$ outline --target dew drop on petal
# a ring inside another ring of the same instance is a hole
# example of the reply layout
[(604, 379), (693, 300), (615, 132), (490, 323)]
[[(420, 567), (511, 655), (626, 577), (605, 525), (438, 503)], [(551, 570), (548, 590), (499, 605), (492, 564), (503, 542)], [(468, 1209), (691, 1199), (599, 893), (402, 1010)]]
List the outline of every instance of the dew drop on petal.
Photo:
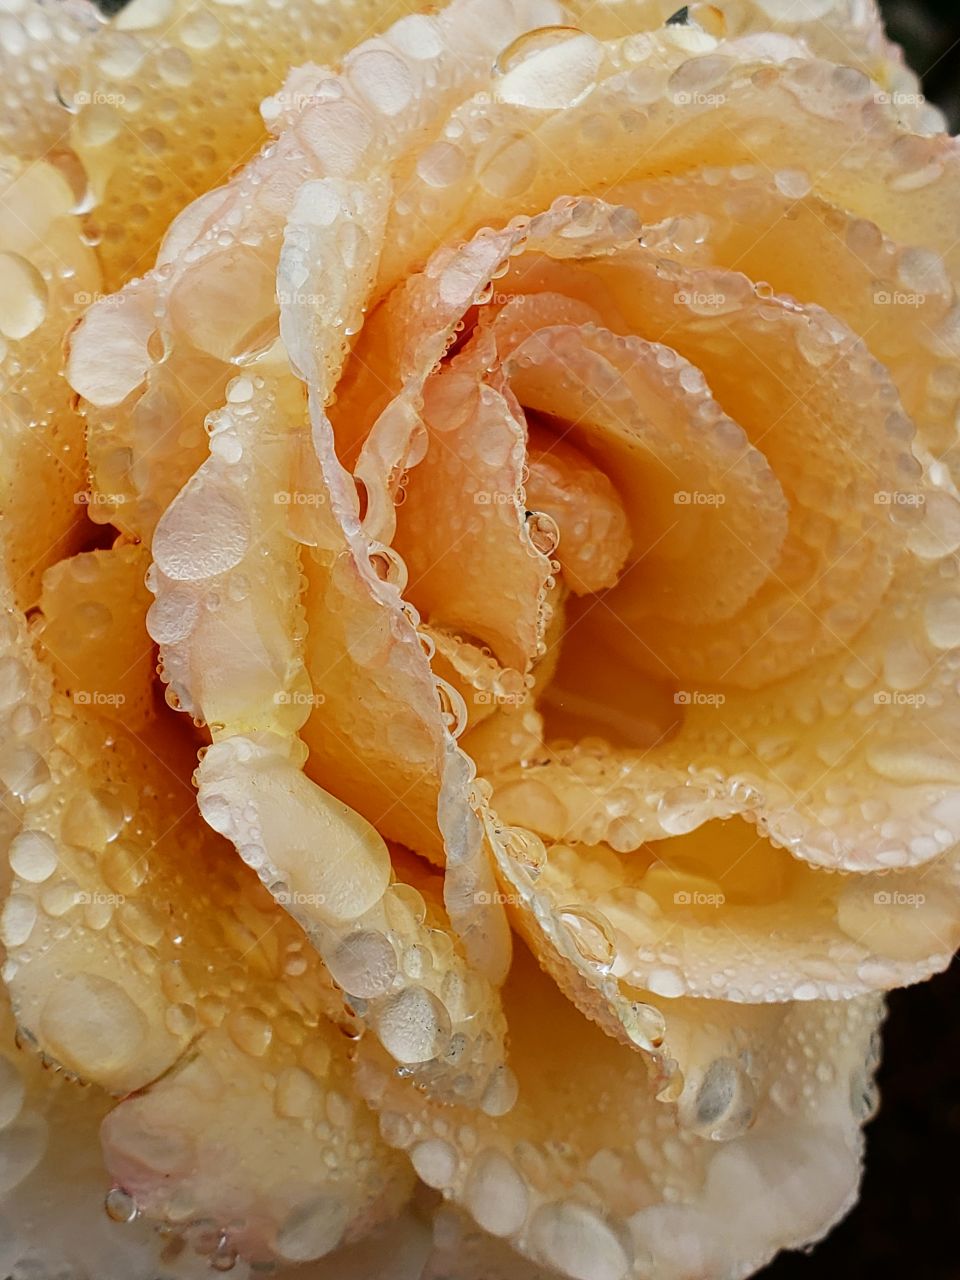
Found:
[(616, 955), (616, 947), (611, 924), (601, 912), (591, 907), (572, 905), (561, 908), (559, 918), (569, 934), (579, 954), (586, 960), (603, 968), (609, 968)]
[(529, 1193), (524, 1179), (509, 1159), (497, 1150), (489, 1149), (479, 1152), (471, 1166), (465, 1189), (465, 1199), (468, 1209), (480, 1225), (491, 1234), (500, 1237), (512, 1235), (522, 1227), (528, 1211)]
[(446, 1009), (430, 991), (420, 987), (409, 987), (389, 999), (377, 1017), (377, 1032), (384, 1047), (399, 1063), (412, 1065), (429, 1061), (442, 1053), (449, 1039), (451, 1028), (450, 1019)]
[(47, 880), (56, 869), (58, 862), (57, 848), (54, 842), (45, 832), (29, 829), (19, 833), (11, 843), (9, 851), (9, 860), (12, 871), (23, 880), (32, 883), (41, 883)]
[(721, 1057), (710, 1064), (698, 1088), (687, 1118), (688, 1126), (701, 1136), (716, 1141), (726, 1141), (743, 1133), (753, 1121), (756, 1103), (756, 1093), (753, 1083), (736, 1061)]
[(134, 1199), (129, 1193), (119, 1186), (114, 1186), (106, 1195), (104, 1205), (108, 1217), (115, 1222), (122, 1223), (132, 1222), (138, 1215), (138, 1208)]
[(5, 337), (16, 340), (25, 338), (35, 331), (44, 321), (47, 309), (47, 287), (40, 273), (29, 261), (17, 254), (4, 252), (0, 256), (0, 331)]
[(552, 26), (524, 33), (503, 51), (495, 63), (496, 96), (499, 101), (529, 108), (550, 109), (571, 107), (581, 100), (593, 87), (604, 56), (602, 45), (592, 37), (574, 27)]

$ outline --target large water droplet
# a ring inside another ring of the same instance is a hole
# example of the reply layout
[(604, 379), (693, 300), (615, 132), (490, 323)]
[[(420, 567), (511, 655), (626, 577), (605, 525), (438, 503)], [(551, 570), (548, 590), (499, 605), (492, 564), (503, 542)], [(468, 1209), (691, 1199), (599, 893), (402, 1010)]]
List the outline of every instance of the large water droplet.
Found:
[(617, 955), (612, 925), (600, 911), (588, 906), (572, 905), (561, 908), (559, 918), (569, 934), (577, 951), (584, 959), (604, 969), (609, 969)]
[(0, 333), (10, 339), (19, 340), (27, 337), (41, 325), (46, 317), (48, 297), (46, 284), (41, 274), (31, 262), (17, 254), (2, 252), (0, 256)]
[(524, 33), (502, 52), (495, 65), (496, 100), (530, 108), (551, 109), (570, 107), (582, 100), (593, 87), (604, 56), (603, 46), (591, 36), (574, 27), (551, 26)]

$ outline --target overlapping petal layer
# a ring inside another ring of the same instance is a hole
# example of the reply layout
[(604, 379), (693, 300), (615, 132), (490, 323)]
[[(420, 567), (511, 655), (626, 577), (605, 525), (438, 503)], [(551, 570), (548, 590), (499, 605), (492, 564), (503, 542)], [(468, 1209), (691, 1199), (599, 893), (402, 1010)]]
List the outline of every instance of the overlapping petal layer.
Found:
[[(956, 149), (884, 36), (874, 6), (845, 0), (730, 0), (722, 5), (460, 0), (436, 14), (411, 3), (219, 7), (138, 0), (97, 32), (78, 9), (44, 35), (38, 9), (7, 40), (35, 40), (73, 118), (69, 134), (46, 109), (28, 131), (7, 111), (4, 137), (35, 164), (11, 161), (0, 216), (6, 353), (3, 650), (1, 658), (5, 977), (22, 1043), (97, 1093), (112, 1214), (161, 1221), (173, 1242), (158, 1264), (189, 1276), (184, 1245), (220, 1269), (317, 1262), (303, 1276), (420, 1279), (746, 1275), (779, 1249), (818, 1239), (855, 1195), (882, 989), (943, 968), (960, 938), (955, 690), (960, 633), (953, 576), (960, 531), (951, 467), (956, 413)], [(10, 1146), (33, 1251), (41, 1165), (32, 1110)], [(63, 340), (88, 435), (58, 378)], [(137, 1237), (122, 1279), (158, 1270)], [(85, 1196), (96, 1181), (81, 1136), (72, 1148)], [(29, 1069), (37, 1117), (68, 1094), (45, 1095)], [(508, 921), (528, 943), (512, 959)]]

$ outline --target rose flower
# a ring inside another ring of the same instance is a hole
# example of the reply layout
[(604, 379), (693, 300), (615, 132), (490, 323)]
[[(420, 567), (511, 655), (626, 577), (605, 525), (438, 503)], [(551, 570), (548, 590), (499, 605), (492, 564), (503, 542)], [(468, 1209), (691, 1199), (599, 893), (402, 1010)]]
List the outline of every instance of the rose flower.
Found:
[(152, 1280), (227, 1271), (333, 1280), (726, 1280), (821, 1237), (856, 1198), (885, 991), (945, 968), (958, 942), (960, 513), (952, 470), (960, 385), (960, 156), (865, 0), (729, 0), (674, 9), (662, 0), (458, 0), (440, 9), (400, 1), (136, 0), (108, 23), (81, 5), (24, 4), (4, 16), (0, 276), (2, 507), (3, 1054), (0, 1065), (0, 1273), (22, 1280)]

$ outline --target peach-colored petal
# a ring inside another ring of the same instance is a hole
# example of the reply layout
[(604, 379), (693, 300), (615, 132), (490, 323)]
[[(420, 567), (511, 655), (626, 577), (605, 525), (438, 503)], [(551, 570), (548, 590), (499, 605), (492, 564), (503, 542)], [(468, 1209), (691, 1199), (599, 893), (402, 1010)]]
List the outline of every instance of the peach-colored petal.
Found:
[[(298, 383), (275, 367), (272, 377), (234, 379), (212, 434), (212, 454), (166, 513), (154, 539), (156, 601), (149, 617), (174, 703), (208, 722), (215, 740), (199, 770), (201, 810), (213, 828), (230, 838), (286, 909), (300, 921), (337, 980), (350, 995), (364, 1001), (364, 1017), (387, 1044), (395, 1044), (389, 1012), (406, 1000), (419, 1026), (437, 1022), (421, 1058), (401, 1057), (428, 1084), (441, 1090), (476, 1069), (481, 1093), (488, 1049), (495, 1062), (500, 1051), (495, 997), (480, 983), (467, 1009), (450, 1010), (442, 1003), (448, 969), (461, 967), (452, 954), (427, 966), (421, 982), (401, 970), (400, 957), (409, 950), (430, 956), (439, 937), (415, 913), (398, 913), (406, 885), (391, 886), (391, 858), (381, 834), (395, 826), (415, 841), (439, 841), (437, 809), (442, 715), (425, 653), (415, 634), (392, 637), (390, 612), (353, 564), (334, 519), (332, 497), (316, 464), (303, 456), (302, 394)], [(410, 800), (406, 822), (375, 810), (380, 794), (394, 797), (384, 806), (396, 809), (418, 767), (427, 775), (420, 797), (433, 803), (418, 810)], [(393, 753), (384, 757), (379, 793), (365, 782), (378, 757), (363, 741), (382, 742), (385, 724), (394, 733)], [(377, 821), (377, 828), (347, 806), (356, 788), (366, 793), (358, 807)], [(445, 1061), (449, 1042), (456, 1035), (462, 1041), (455, 1065)], [(362, 978), (368, 962), (382, 970), (373, 986)], [(308, 587), (300, 604), (300, 542)], [(357, 698), (370, 708), (368, 719), (356, 716)], [(389, 585), (374, 577), (382, 597)], [(344, 734), (361, 744), (344, 747)]]
[(929, 249), (892, 243), (869, 219), (857, 218), (820, 200), (810, 191), (811, 175), (803, 170), (781, 170), (775, 174), (753, 165), (729, 170), (710, 170), (661, 181), (628, 184), (609, 193), (608, 198), (633, 205), (645, 222), (656, 220), (663, 229), (660, 251), (682, 261), (725, 266), (805, 302), (815, 303), (845, 322), (886, 367), (925, 443), (939, 453), (953, 444), (959, 391), (952, 365), (951, 345), (945, 340), (957, 296), (939, 255)]
[[(498, 93), (464, 103), (451, 118), (461, 165), (471, 167), (473, 181), (464, 185), (451, 161), (438, 185), (432, 185), (418, 163), (406, 162), (398, 182), (405, 215), (391, 217), (380, 278), (385, 289), (406, 276), (434, 244), (459, 240), (501, 219), (504, 199), (515, 213), (534, 214), (560, 196), (588, 193), (631, 180), (701, 168), (705, 162), (722, 167), (763, 162), (774, 172), (802, 169), (808, 172), (820, 197), (872, 221), (901, 244), (919, 243), (942, 254), (952, 272), (959, 262), (952, 217), (960, 164), (957, 141), (940, 132), (919, 135), (901, 120), (900, 108), (879, 98), (876, 86), (863, 73), (810, 58), (745, 61), (706, 34), (693, 56), (681, 28), (667, 27), (657, 32), (606, 44), (604, 60), (588, 89), (561, 108), (538, 100), (536, 88), (518, 102)], [(532, 44), (520, 53), (530, 61), (551, 56), (550, 48)]]
[(4, 87), (0, 108), (0, 144), (4, 151), (32, 161), (53, 154), (73, 172), (77, 172), (68, 153), (70, 118), (58, 96), (58, 86), (64, 84), (79, 59), (85, 56), (93, 35), (103, 23), (98, 9), (86, 0), (30, 0), (22, 4), (9, 6), (5, 13), (3, 41), (0, 47), (0, 75)]
[[(72, 214), (76, 198), (66, 175), (46, 158), (30, 163), (4, 158), (0, 163), (0, 363), (4, 383), (3, 428), (0, 449), (0, 510), (8, 527), (7, 554), (17, 600), (24, 608), (35, 604), (41, 574), (48, 565), (78, 548), (86, 521), (87, 473), (82, 453), (83, 425), (60, 374), (62, 340), (99, 287), (100, 273), (91, 249), (82, 241), (80, 221)], [(43, 520), (36, 519), (37, 503), (42, 507)]]
[[(369, 1060), (359, 1072), (364, 1094), (380, 1113), (381, 1129), (389, 1142), (406, 1150), (422, 1178), (468, 1211), (483, 1228), (525, 1256), (575, 1280), (623, 1280), (630, 1275), (678, 1278), (694, 1273), (747, 1274), (787, 1240), (817, 1238), (846, 1209), (855, 1193), (859, 1168), (861, 1103), (875, 1060), (871, 1038), (879, 1011), (875, 1000), (743, 1009), (728, 1023), (729, 1006), (695, 1004), (689, 1024), (687, 1085), (676, 1104), (653, 1100), (643, 1060), (582, 1021), (526, 954), (519, 952), (505, 992), (514, 1053), (508, 1103), (502, 1115), (467, 1117), (423, 1105), (410, 1088)], [(826, 1060), (832, 1070), (818, 1074), (814, 1063)]]

